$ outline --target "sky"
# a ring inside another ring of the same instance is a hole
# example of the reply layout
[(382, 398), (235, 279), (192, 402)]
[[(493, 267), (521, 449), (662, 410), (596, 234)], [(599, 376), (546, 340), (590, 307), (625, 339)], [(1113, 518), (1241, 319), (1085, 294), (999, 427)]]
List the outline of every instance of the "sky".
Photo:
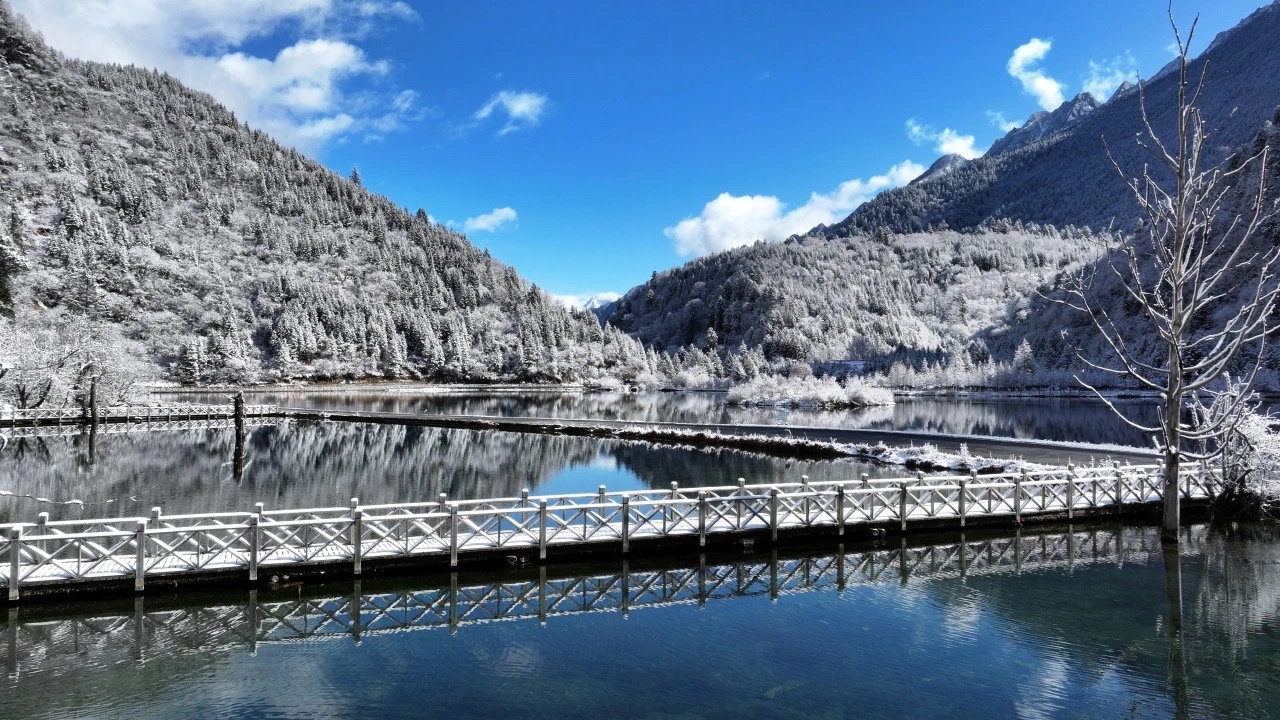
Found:
[[(1009, 128), (1088, 89), (1103, 99), (1125, 78), (1150, 77), (1174, 56), (1165, 0), (1024, 0), (879, 2), (852, 0), (618, 3), (589, 1), (236, 0), (9, 0), (54, 47), (73, 57), (159, 68), (212, 95), (243, 119), (346, 175), (357, 167), (364, 186), (458, 230), (545, 290), (572, 301), (597, 293), (622, 293), (666, 268), (759, 239), (775, 241), (842, 218), (878, 191), (909, 182), (945, 151), (977, 157)], [(1176, 1), (1173, 10), (1184, 30), (1199, 13), (1196, 52), (1245, 17), (1261, 0)]]

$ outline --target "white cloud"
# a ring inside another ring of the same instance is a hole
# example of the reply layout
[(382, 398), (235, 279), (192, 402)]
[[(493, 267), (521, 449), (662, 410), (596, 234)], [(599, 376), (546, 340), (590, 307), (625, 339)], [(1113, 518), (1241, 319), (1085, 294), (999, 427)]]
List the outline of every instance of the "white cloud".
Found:
[(994, 111), (987, 111), (986, 114), (990, 122), (1001, 130), (1006, 133), (1019, 127), (1019, 124), (1006, 118), (1002, 112)]
[(944, 154), (956, 154), (967, 159), (973, 159), (982, 155), (981, 151), (976, 150), (974, 146), (976, 140), (974, 135), (963, 135), (949, 128), (945, 128), (940, 132), (912, 118), (906, 121), (906, 128), (909, 139), (915, 144), (920, 145), (927, 142), (933, 144), (937, 152)]
[(1052, 46), (1052, 42), (1033, 37), (1031, 40), (1015, 49), (1007, 64), (1008, 73), (1019, 81), (1025, 91), (1035, 97), (1040, 106), (1046, 110), (1053, 110), (1064, 102), (1064, 86), (1056, 80), (1044, 74), (1042, 70), (1032, 67), (1046, 56)]
[(502, 111), (507, 117), (507, 121), (497, 134), (501, 136), (520, 129), (538, 124), (549, 103), (548, 97), (532, 92), (516, 92), (504, 90), (494, 95), (487, 103), (474, 113), (474, 120), (481, 121), (487, 119), (496, 111)]
[(866, 180), (856, 179), (846, 181), (830, 194), (813, 193), (804, 205), (786, 212), (786, 204), (773, 196), (735, 196), (725, 192), (706, 204), (699, 216), (688, 218), (664, 230), (664, 234), (675, 241), (677, 252), (686, 256), (701, 256), (752, 243), (757, 240), (778, 241), (809, 230), (818, 225), (835, 223), (881, 190), (905, 184), (924, 172), (924, 166), (905, 160), (884, 174)]
[[(349, 40), (382, 19), (408, 20), (418, 17), (406, 3), (380, 0), (228, 0), (82, 0), (75, 2), (44, 0), (13, 0), (13, 4), (56, 49), (78, 58), (158, 68), (171, 73), (191, 86), (209, 93), (244, 120), (271, 133), (279, 140), (312, 152), (338, 136), (364, 131), (388, 113), (412, 114), (412, 108), (386, 98), (371, 112), (368, 101), (357, 102), (345, 90), (347, 82), (359, 76), (383, 76), (390, 70), (386, 62), (372, 60)], [(271, 57), (252, 54), (243, 47), (250, 39), (291, 36), (296, 39)]]
[(1128, 81), (1136, 82), (1138, 77), (1135, 58), (1131, 54), (1127, 53), (1108, 61), (1099, 62), (1095, 61), (1089, 61), (1089, 73), (1083, 84), (1083, 89), (1091, 94), (1101, 102), (1105, 102), (1123, 82)]
[(518, 218), (517, 212), (509, 206), (495, 209), (489, 213), (466, 219), (463, 224), (465, 232), (492, 232), (509, 223), (515, 222)]

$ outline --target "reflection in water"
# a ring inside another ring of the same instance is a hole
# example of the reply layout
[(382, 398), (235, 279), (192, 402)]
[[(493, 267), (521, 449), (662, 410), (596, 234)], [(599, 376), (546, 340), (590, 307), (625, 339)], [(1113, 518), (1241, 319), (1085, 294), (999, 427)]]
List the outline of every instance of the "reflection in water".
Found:
[[(513, 393), (439, 394), (371, 392), (334, 393), (315, 394), (293, 393), (257, 394), (252, 401), (295, 407), (354, 408), (387, 412), (610, 419), (655, 422), (754, 424), (788, 424), (804, 426), (909, 430), (1149, 447), (1149, 440), (1116, 418), (1106, 406), (1095, 398), (899, 398), (896, 406), (832, 411), (735, 407), (727, 405), (723, 393)], [(225, 397), (214, 394), (176, 394), (162, 397), (166, 402), (225, 402)], [(1141, 418), (1148, 401), (1127, 400), (1116, 402), (1124, 410)]]
[[(670, 566), (616, 565), (562, 577), (548, 569), (512, 570), (497, 577), (446, 575), (438, 582), (403, 580), (251, 592), (188, 605), (148, 599), (80, 608), (21, 608), (0, 616), (0, 648), (9, 679), (0, 699), (0, 716), (57, 717), (71, 714), (188, 717), (418, 716), (428, 706), (444, 717), (852, 717), (962, 717), (1275, 717), (1280, 710), (1275, 669), (1280, 643), (1276, 630), (1280, 577), (1275, 528), (1228, 533), (1192, 528), (1180, 563), (1165, 566), (1157, 528), (1095, 527), (1006, 538), (952, 539), (927, 547), (884, 546), (782, 558), (763, 552)], [(1180, 574), (1189, 604), (1184, 608), (1185, 688), (1170, 672), (1171, 581)]]
[[(289, 422), (247, 429), (242, 442), (230, 421), (211, 421), (209, 427), (160, 432), (107, 433), (44, 437), (25, 431), (0, 448), (0, 489), (16, 495), (0, 498), (0, 522), (33, 521), (39, 512), (49, 512), (52, 518), (144, 515), (156, 505), (169, 514), (251, 509), (258, 501), (270, 508), (345, 507), (353, 496), (368, 504), (435, 500), (442, 492), (455, 499), (518, 496), (524, 487), (536, 493), (593, 492), (602, 484), (613, 490), (736, 483), (738, 476), (754, 482), (798, 481), (803, 474), (815, 479), (854, 479), (863, 471), (875, 477), (902, 474), (901, 468), (871, 466), (850, 460), (794, 461), (736, 451), (687, 449), (587, 438), (374, 424)], [(60, 503), (77, 500), (84, 504), (50, 504), (33, 499), (43, 498)]]

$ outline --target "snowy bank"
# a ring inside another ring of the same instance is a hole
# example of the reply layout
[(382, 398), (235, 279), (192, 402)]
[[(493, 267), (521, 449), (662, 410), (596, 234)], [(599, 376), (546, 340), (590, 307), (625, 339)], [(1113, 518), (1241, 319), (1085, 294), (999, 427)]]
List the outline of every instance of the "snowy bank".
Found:
[(893, 392), (887, 389), (869, 386), (857, 380), (850, 379), (844, 384), (830, 378), (785, 378), (766, 376), (735, 386), (729, 390), (727, 399), (730, 404), (753, 406), (795, 407), (808, 408), (829, 408), (887, 406), (894, 405)]

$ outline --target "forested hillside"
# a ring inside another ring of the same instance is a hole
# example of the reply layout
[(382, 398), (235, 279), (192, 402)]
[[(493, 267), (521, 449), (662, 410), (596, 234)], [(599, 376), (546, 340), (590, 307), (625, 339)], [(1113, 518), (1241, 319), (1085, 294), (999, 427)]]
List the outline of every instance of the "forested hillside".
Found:
[(939, 356), (969, 349), (977, 360), (988, 357), (980, 343), (970, 346), (975, 336), (1024, 310), (1035, 288), (1052, 286), (1063, 271), (1093, 257), (1098, 248), (1087, 231), (994, 222), (977, 231), (863, 236), (835, 239), (808, 236), (778, 244), (761, 243), (699, 259), (654, 277), (619, 300), (609, 322), (647, 343), (672, 351), (685, 344), (724, 350), (758, 346), (769, 360), (884, 359), (903, 354)]
[(100, 376), (102, 390), (118, 395), (120, 370), (146, 371), (187, 383), (376, 377), (414, 377), (459, 380), (573, 380), (604, 375), (633, 379), (648, 374), (658, 359), (624, 334), (600, 326), (590, 313), (568, 311), (458, 234), (432, 221), (422, 209), (413, 214), (247, 126), (210, 98), (154, 71), (68, 60), (53, 52), (0, 0), (0, 310), (8, 319), (0, 336), (6, 402), (21, 405), (63, 402), (82, 391), (88, 376)]

